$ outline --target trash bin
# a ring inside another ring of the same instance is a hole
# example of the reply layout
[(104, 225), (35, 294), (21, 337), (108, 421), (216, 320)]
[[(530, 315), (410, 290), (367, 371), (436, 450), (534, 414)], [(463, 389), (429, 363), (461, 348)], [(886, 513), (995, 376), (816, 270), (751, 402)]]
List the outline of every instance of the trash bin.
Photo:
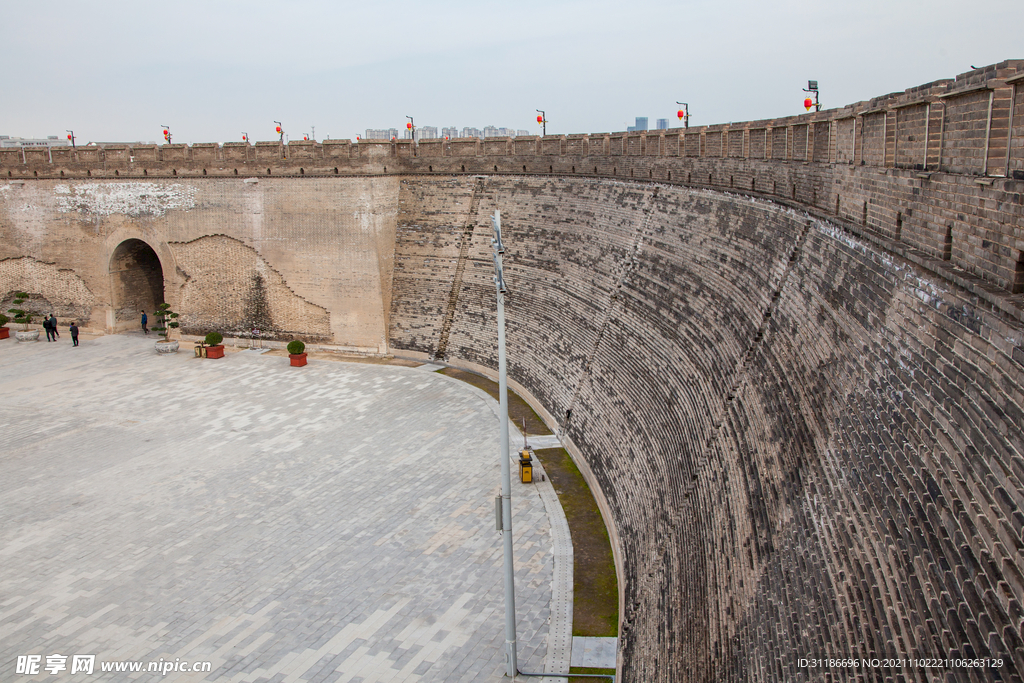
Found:
[(524, 449), (520, 452), (519, 469), (520, 481), (523, 483), (532, 483), (533, 477), (532, 453), (529, 449)]

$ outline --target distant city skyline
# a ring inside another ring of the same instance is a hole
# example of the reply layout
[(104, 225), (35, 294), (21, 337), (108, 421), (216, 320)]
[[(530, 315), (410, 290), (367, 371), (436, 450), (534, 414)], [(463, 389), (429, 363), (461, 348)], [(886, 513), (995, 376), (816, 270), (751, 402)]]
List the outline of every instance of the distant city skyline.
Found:
[(12, 66), (4, 76), (0, 132), (34, 140), (72, 128), (80, 140), (160, 140), (166, 123), (176, 143), (250, 140), (278, 140), (275, 121), (282, 121), (286, 139), (300, 140), (315, 127), (317, 139), (354, 139), (368, 127), (405, 130), (406, 115), (441, 128), (454, 121), (493, 122), (539, 135), (536, 110), (545, 110), (547, 134), (623, 132), (638, 114), (674, 123), (679, 100), (689, 104), (690, 127), (802, 114), (807, 80), (818, 80), (823, 111), (968, 72), (970, 68), (1023, 57), (1024, 1), (977, 0), (968, 9), (954, 0), (862, 0), (856, 3), (827, 3), (799, 0), (765, 3), (752, 0), (641, 0), (625, 9), (610, 0), (526, 0), (511, 13), (507, 5), (450, 0), (430, 13), (411, 0), (348, 4), (314, 0), (272, 3), (261, 0), (181, 0), (173, 5), (110, 0), (100, 3), (53, 0), (47, 3), (5, 2), (3, 19), (11, 29), (0, 43), (0, 60)]

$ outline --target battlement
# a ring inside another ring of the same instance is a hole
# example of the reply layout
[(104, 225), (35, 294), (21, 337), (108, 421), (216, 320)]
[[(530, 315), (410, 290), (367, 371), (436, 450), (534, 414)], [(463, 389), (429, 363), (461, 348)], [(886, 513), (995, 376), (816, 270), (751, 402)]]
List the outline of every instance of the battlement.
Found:
[[(622, 178), (725, 190), (773, 199), (835, 221), (1005, 309), (1004, 296), (1024, 293), (1024, 201), (1024, 60), (1010, 60), (836, 109), (783, 118), (653, 131), (446, 140), (342, 140), (175, 145), (105, 146), (72, 148), (0, 149), (0, 179), (92, 178), (368, 176), (418, 174), (540, 174)], [(1020, 306), (1013, 304), (1010, 313), (1020, 318)]]

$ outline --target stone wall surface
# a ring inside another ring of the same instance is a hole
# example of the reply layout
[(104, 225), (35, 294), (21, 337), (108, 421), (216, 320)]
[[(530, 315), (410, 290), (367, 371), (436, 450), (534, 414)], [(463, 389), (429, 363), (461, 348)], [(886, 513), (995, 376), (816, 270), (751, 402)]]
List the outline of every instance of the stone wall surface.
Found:
[[(434, 355), (439, 332), (424, 331), (425, 322), (445, 320), (436, 303), (455, 279), (455, 234), (464, 218), (443, 210), (446, 198), (480, 195), (447, 346), (448, 360), (496, 367), (496, 343), (489, 215), (500, 207), (505, 245), (510, 375), (557, 419), (607, 498), (623, 561), (622, 670), (626, 680), (820, 680), (815, 672), (798, 666), (798, 657), (1003, 657), (999, 672), (954, 672), (952, 680), (1017, 680), (1024, 667), (1021, 645), (1024, 414), (1024, 336), (1020, 322), (964, 291), (837, 228), (773, 203), (712, 192), (602, 180), (496, 177), (485, 180), (405, 179), (399, 202), (425, 207), (399, 224), (392, 345)], [(888, 668), (860, 673), (928, 681), (923, 669)], [(447, 257), (431, 264), (413, 258), (432, 240)]]
[[(243, 302), (252, 300), (253, 275), (258, 271), (270, 289), (268, 302), (277, 333), (381, 352), (386, 348), (398, 181), (393, 178), (328, 180), (311, 178), (301, 184), (286, 178), (149, 178), (145, 179), (45, 180), (3, 185), (0, 194), (0, 259), (17, 259), (25, 256), (53, 263), (75, 274), (93, 297), (78, 297), (93, 327), (119, 329), (121, 318), (134, 316), (135, 304), (121, 306), (109, 275), (121, 269), (113, 257), (119, 245), (131, 239), (144, 241), (159, 257), (164, 279), (164, 296), (195, 331), (216, 329), (228, 334), (248, 328)], [(21, 286), (32, 287), (30, 277)]]
[[(379, 353), (394, 349), (493, 372), (497, 358), (490, 214), (500, 208), (504, 227), (510, 376), (563, 437), (593, 488), (609, 526), (620, 581), (622, 681), (1024, 680), (1024, 60), (1011, 60), (846, 107), (780, 119), (659, 131), (481, 140), (187, 145), (0, 151), (0, 275), (0, 297), (24, 289), (40, 304), (114, 331), (121, 284), (111, 276), (116, 249), (134, 239), (151, 246), (160, 261), (166, 297), (195, 331), (261, 318), (269, 330)], [(1000, 668), (860, 667), (827, 672), (798, 665), (800, 658), (1003, 658)], [(144, 259), (134, 259), (119, 280), (148, 283)]]

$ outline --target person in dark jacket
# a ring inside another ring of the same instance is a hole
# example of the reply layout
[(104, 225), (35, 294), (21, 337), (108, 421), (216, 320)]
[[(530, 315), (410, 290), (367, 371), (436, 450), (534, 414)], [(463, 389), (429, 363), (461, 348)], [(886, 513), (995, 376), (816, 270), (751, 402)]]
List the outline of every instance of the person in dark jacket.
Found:
[(70, 325), (69, 330), (73, 342), (73, 346), (77, 347), (79, 344), (78, 336), (79, 334), (79, 328), (73, 320)]
[(49, 321), (54, 337), (55, 342), (59, 337), (58, 322), (55, 316), (52, 312)]
[(56, 340), (55, 334), (55, 330), (53, 329), (51, 319), (44, 317), (43, 323), (43, 327), (45, 331), (47, 340), (48, 342)]
[(148, 335), (148, 327), (147, 329), (148, 318), (146, 312), (142, 310), (141, 315), (141, 326), (144, 333)]

